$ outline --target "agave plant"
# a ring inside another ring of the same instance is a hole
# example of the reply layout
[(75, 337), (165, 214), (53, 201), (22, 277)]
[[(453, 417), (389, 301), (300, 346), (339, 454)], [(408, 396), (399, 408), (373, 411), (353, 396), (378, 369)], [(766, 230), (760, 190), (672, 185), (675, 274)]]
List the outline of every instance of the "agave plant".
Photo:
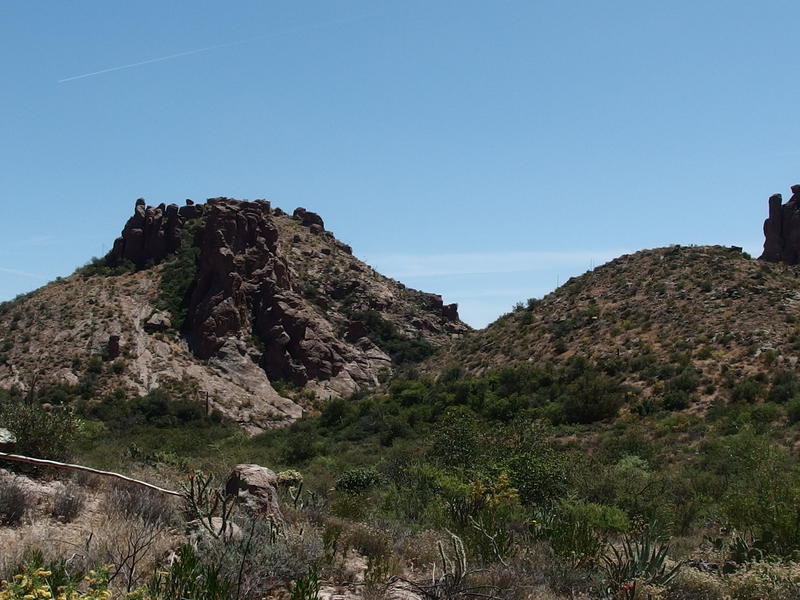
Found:
[(670, 569), (666, 563), (669, 550), (669, 538), (657, 532), (655, 524), (642, 529), (639, 533), (625, 536), (619, 546), (609, 545), (608, 550), (601, 558), (609, 593), (635, 589), (636, 581), (651, 585), (662, 586), (668, 584), (678, 573), (683, 565), (681, 561)]

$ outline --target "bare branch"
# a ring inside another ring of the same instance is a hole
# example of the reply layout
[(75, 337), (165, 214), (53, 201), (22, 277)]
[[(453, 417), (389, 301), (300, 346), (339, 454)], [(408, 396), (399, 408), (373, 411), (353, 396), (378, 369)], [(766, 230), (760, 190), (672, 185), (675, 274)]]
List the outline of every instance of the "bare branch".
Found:
[(131, 478), (115, 472), (105, 471), (79, 465), (59, 462), (51, 460), (35, 458), (0, 452), (0, 460), (5, 460), (30, 464), (57, 468), (76, 471), (81, 471), (107, 477), (115, 478), (130, 483), (155, 490), (162, 493), (181, 497), (183, 495), (181, 492), (165, 489), (143, 481)]

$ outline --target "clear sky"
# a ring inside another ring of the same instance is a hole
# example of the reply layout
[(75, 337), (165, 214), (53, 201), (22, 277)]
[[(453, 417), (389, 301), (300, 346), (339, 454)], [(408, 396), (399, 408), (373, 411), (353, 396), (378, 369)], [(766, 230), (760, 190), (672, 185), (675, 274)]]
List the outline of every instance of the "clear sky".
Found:
[(0, 300), (29, 291), (107, 251), (141, 195), (153, 204), (211, 197), (267, 198), (288, 211), (299, 205), (322, 214), (328, 228), (370, 264), (389, 275), (460, 304), (463, 318), (480, 327), (522, 300), (548, 292), (558, 283), (622, 252), (677, 243), (738, 245), (759, 253), (768, 196), (800, 181), (800, 47), (797, 42), (800, 5), (797, 1), (485, 0), (156, 2), (4, 0), (0, 4), (0, 108), (3, 142), (0, 146)]

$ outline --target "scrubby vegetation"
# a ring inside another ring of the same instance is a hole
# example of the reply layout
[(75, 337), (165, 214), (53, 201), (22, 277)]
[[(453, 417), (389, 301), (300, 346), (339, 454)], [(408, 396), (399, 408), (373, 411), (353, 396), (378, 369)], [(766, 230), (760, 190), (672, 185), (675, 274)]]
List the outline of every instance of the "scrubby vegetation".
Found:
[[(366, 597), (389, 597), (390, 590), (406, 589), (424, 598), (464, 598), (480, 594), (501, 598), (552, 597), (659, 598), (786, 598), (800, 589), (800, 569), (795, 562), (800, 552), (800, 473), (792, 442), (800, 436), (793, 413), (800, 399), (796, 374), (780, 368), (767, 375), (731, 379), (728, 397), (713, 404), (704, 415), (690, 412), (676, 399), (682, 392), (691, 398), (703, 381), (685, 361), (666, 365), (645, 355), (625, 361), (595, 362), (576, 357), (544, 366), (508, 367), (477, 376), (453, 366), (438, 376), (396, 380), (375, 392), (327, 402), (319, 411), (285, 428), (247, 437), (219, 417), (208, 416), (189, 384), (178, 382), (139, 398), (120, 393), (87, 403), (78, 393), (65, 401), (77, 405), (77, 412), (41, 409), (41, 401), (67, 392), (41, 388), (33, 398), (5, 397), (6, 414), (38, 415), (20, 438), (24, 445), (51, 426), (72, 431), (67, 444), (81, 461), (100, 467), (143, 470), (177, 485), (194, 468), (222, 475), (234, 463), (260, 463), (276, 469), (288, 523), (278, 532), (269, 521), (235, 517), (245, 536), (236, 543), (220, 539), (199, 551), (183, 549), (178, 562), (155, 579), (132, 575), (111, 577), (110, 587), (146, 598), (165, 598), (195, 581), (194, 598), (257, 598), (282, 587), (295, 597), (314, 597), (321, 585), (353, 585)], [(154, 533), (172, 528), (180, 517), (162, 501), (119, 488), (110, 503), (119, 519)], [(622, 374), (631, 368), (664, 383), (662, 398), (649, 398), (625, 384)], [(66, 455), (60, 445), (38, 445), (38, 455)], [(64, 506), (52, 514), (74, 518)], [(23, 561), (25, 573), (41, 567)]]
[(179, 248), (166, 262), (159, 283), (159, 302), (162, 308), (170, 313), (172, 320), (172, 326), (177, 330), (181, 330), (186, 319), (189, 299), (197, 276), (198, 270), (197, 260), (199, 255), (199, 249), (194, 242), (195, 235), (205, 222), (201, 219), (187, 221), (184, 227)]
[(431, 355), (434, 349), (431, 343), (420, 337), (409, 337), (400, 333), (396, 325), (382, 317), (377, 311), (371, 310), (352, 311), (349, 315), (352, 320), (361, 322), (366, 329), (371, 340), (388, 354), (397, 365), (403, 365), (409, 363), (418, 363)]
[[(0, 392), (0, 424), (17, 432), (20, 452), (127, 472), (178, 489), (195, 470), (215, 476), (214, 490), (233, 464), (256, 463), (275, 469), (285, 521), (255, 518), (234, 506), (176, 505), (160, 493), (74, 481), (37, 504), (18, 483), (0, 486), (0, 532), (24, 530), (36, 518), (78, 523), (88, 507), (101, 505), (110, 523), (77, 558), (65, 563), (75, 553), (31, 535), (15, 555), (0, 563), (7, 598), (23, 598), (47, 586), (69, 598), (121, 597), (138, 598), (313, 598), (349, 590), (366, 599), (389, 598), (402, 591), (420, 598), (542, 598), (699, 599), (800, 597), (800, 468), (796, 457), (800, 432), (800, 379), (794, 353), (800, 346), (800, 332), (786, 302), (793, 301), (797, 277), (786, 267), (757, 265), (729, 249), (672, 248), (621, 259), (613, 272), (605, 266), (572, 281), (551, 297), (522, 304), (484, 332), (462, 339), (451, 354), (429, 356), (432, 350), (371, 310), (349, 311), (347, 318), (361, 323), (372, 339), (405, 366), (399, 375), (371, 392), (319, 403), (305, 397), (306, 416), (287, 427), (249, 436), (217, 413), (211, 414), (191, 380), (174, 380), (143, 395), (110, 384), (114, 370), (127, 368), (124, 355), (113, 361), (99, 354), (80, 358), (84, 372), (76, 384), (34, 384), (30, 393)], [(180, 325), (196, 256), (186, 251), (165, 265), (161, 299)], [(188, 521), (206, 518), (204, 541), (182, 535)], [(213, 517), (236, 524), (236, 536), (215, 534)], [(23, 316), (11, 321), (21, 343)], [(169, 549), (176, 551), (170, 567), (162, 559)], [(758, 303), (770, 308), (744, 314)], [(749, 304), (733, 301), (746, 292)]]

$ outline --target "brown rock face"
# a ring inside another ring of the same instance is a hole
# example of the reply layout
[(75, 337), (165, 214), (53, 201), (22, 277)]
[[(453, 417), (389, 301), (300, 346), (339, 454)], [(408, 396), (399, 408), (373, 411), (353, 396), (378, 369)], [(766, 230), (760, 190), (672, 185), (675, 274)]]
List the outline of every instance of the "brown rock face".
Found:
[(302, 386), (311, 379), (326, 380), (338, 375), (347, 364), (358, 359), (348, 346), (337, 339), (319, 318), (307, 308), (301, 296), (295, 292), (287, 263), (279, 254), (277, 245), (278, 233), (269, 213), (269, 207), (262, 204), (216, 198), (207, 205), (204, 225), (198, 234), (197, 243), (200, 249), (199, 264), (199, 277), (189, 304), (188, 339), (196, 354), (202, 358), (209, 358), (221, 348), (227, 338), (254, 334), (262, 343), (264, 350), (260, 363), (269, 375), (286, 378)]
[(791, 188), (793, 195), (786, 204), (782, 204), (782, 197), (779, 193), (769, 197), (769, 215), (764, 224), (764, 233), (765, 237), (764, 250), (759, 259), (771, 262), (784, 262), (790, 264), (798, 264), (800, 260), (800, 185), (795, 185)]

